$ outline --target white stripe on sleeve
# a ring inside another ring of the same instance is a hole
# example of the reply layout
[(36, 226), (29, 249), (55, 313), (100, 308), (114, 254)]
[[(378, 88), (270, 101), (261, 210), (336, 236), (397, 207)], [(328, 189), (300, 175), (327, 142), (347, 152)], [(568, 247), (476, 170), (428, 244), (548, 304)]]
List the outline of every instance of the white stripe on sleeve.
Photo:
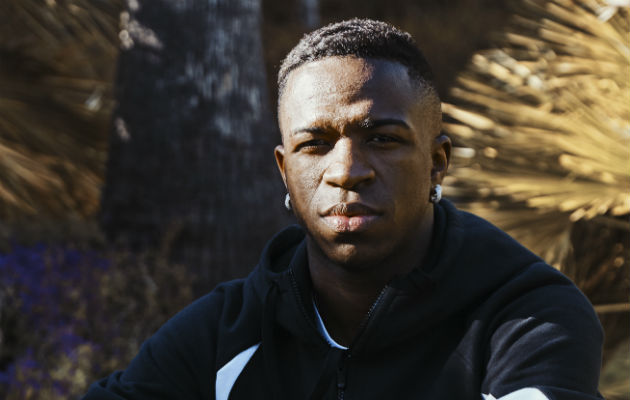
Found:
[(241, 352), (219, 369), (216, 375), (215, 392), (215, 396), (216, 400), (227, 400), (229, 395), (236, 380), (258, 348), (260, 344), (259, 343)]
[(510, 393), (497, 399), (490, 394), (482, 394), (483, 400), (549, 400), (541, 391), (535, 388), (524, 388)]

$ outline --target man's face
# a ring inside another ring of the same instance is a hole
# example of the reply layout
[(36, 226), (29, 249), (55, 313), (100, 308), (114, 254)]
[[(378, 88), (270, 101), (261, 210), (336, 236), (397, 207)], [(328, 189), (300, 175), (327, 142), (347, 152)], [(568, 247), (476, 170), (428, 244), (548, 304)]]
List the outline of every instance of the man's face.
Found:
[(329, 57), (314, 62), (306, 63), (290, 73), (279, 106), (279, 121), (284, 145), (276, 147), (276, 159), (291, 198), (293, 210), (311, 238), (331, 261), (348, 266), (372, 265), (417, 239), (417, 231), (424, 218), (431, 218), (432, 208), (429, 201), (431, 186), (441, 182), (447, 168), (450, 143), (444, 136), (439, 137), (439, 104), (433, 94), (418, 89), (419, 84), (410, 79), (405, 66), (391, 61), (350, 57)]

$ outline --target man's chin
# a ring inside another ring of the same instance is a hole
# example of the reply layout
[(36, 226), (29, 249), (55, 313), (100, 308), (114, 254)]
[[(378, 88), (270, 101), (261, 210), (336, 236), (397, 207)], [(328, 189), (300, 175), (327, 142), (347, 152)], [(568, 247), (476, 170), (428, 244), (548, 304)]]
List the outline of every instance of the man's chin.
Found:
[(372, 265), (377, 264), (380, 259), (382, 258), (378, 250), (373, 246), (365, 244), (358, 244), (350, 242), (344, 242), (340, 243), (334, 243), (320, 248), (323, 253), (331, 262), (348, 270), (353, 270), (357, 271), (369, 269)]
[(333, 229), (327, 224), (321, 224), (310, 231), (307, 229), (308, 235), (312, 241), (311, 245), (316, 245), (318, 252), (327, 259), (336, 264), (351, 269), (367, 269), (370, 265), (383, 258), (384, 249), (379, 250), (386, 241), (387, 237), (383, 237), (383, 229), (377, 229), (379, 224), (374, 224), (370, 222), (370, 229), (361, 229), (337, 230)]

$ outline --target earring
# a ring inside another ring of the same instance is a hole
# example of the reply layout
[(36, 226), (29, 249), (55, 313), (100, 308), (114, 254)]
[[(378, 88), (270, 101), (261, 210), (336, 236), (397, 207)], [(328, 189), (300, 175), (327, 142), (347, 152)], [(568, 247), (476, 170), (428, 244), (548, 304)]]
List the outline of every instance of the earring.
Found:
[(285, 197), (285, 199), (284, 204), (286, 209), (290, 211), (292, 209), (291, 204), (290, 194), (288, 192)]
[(430, 197), (430, 201), (435, 204), (439, 203), (441, 199), (442, 195), (442, 188), (440, 184), (438, 184), (433, 187), (432, 192)]

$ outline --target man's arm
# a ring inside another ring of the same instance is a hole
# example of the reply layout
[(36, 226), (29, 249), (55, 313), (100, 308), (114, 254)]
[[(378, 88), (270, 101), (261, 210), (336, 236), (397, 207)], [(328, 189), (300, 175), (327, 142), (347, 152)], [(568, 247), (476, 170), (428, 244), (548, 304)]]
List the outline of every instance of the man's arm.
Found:
[(601, 327), (591, 305), (574, 286), (567, 284), (546, 286), (530, 292), (509, 306), (497, 320), (497, 324), (489, 340), (489, 352), (485, 377), (481, 389), (487, 399), (524, 400), (593, 400), (602, 398), (597, 391), (601, 361), (603, 335)]

